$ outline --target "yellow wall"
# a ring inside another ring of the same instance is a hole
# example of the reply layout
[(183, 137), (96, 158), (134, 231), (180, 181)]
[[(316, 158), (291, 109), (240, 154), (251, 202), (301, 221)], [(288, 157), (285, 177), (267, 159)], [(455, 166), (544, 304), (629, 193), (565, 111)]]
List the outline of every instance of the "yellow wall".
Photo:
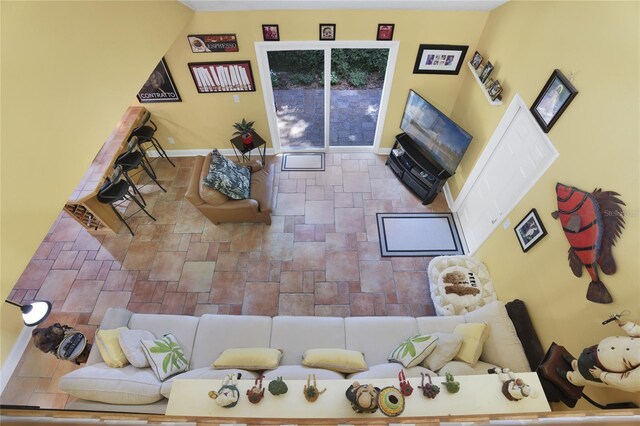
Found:
[[(477, 49), (496, 65), (495, 75), (505, 86), (505, 103), (500, 107), (489, 106), (468, 69), (460, 94), (451, 116), (475, 137), (454, 180), (450, 181), (455, 195), (457, 194), (515, 93), (520, 93), (526, 103), (531, 105), (553, 70), (558, 67), (567, 77), (572, 71), (576, 74), (573, 83), (580, 92), (548, 135), (560, 153), (560, 157), (508, 217), (513, 224), (506, 229), (498, 228), (476, 255), (487, 264), (495, 283), (498, 297), (503, 300), (519, 298), (526, 302), (545, 348), (554, 341), (567, 347), (574, 355), (608, 335), (625, 334), (613, 324), (603, 326), (599, 323), (612, 314), (629, 308), (635, 321), (640, 321), (639, 214), (639, 69), (639, 2), (511, 2), (491, 12)], [(597, 187), (618, 192), (626, 203), (626, 227), (614, 251), (619, 270), (615, 275), (601, 277), (614, 298), (613, 304), (601, 305), (587, 301), (585, 295), (589, 281), (586, 272), (582, 278), (572, 276), (567, 259), (568, 244), (559, 223), (549, 216), (556, 208), (554, 187), (558, 181), (589, 191)], [(522, 253), (512, 228), (534, 206), (538, 212), (548, 232), (547, 236), (526, 254)], [(611, 394), (606, 398), (602, 392), (588, 391), (602, 401), (629, 400), (631, 394)]]
[[(144, 104), (151, 112), (160, 128), (158, 136), (165, 149), (191, 149), (230, 148), (229, 139), (233, 131), (232, 124), (244, 117), (256, 121), (256, 130), (268, 140), (269, 130), (255, 52), (254, 41), (263, 42), (261, 24), (279, 24), (281, 41), (318, 41), (318, 23), (336, 23), (336, 39), (340, 41), (358, 40), (375, 40), (377, 25), (384, 22), (395, 23), (394, 41), (399, 41), (400, 45), (391, 96), (382, 137), (382, 146), (391, 147), (395, 134), (400, 133), (399, 125), (409, 89), (414, 88), (446, 113), (451, 111), (463, 80), (462, 74), (458, 76), (413, 75), (413, 68), (420, 43), (468, 45), (472, 55), (489, 13), (479, 12), (390, 11), (348, 11), (324, 10), (319, 11), (269, 11), (206, 13), (198, 13), (175, 41), (167, 53), (166, 60), (183, 101), (179, 103)], [(257, 81), (257, 91), (240, 93), (240, 103), (233, 103), (233, 93), (198, 94), (187, 66), (188, 62), (243, 60), (251, 60), (254, 77)], [(187, 34), (236, 33), (240, 51), (236, 53), (192, 53), (187, 40)], [(175, 138), (176, 145), (167, 145), (168, 136)]]
[[(1, 10), (2, 118), (1, 197), (2, 206), (1, 275), (1, 301), (6, 298), (68, 198), (101, 146), (131, 101), (131, 93), (135, 94), (194, 12), (177, 2), (154, 1), (122, 2), (24, 2), (1, 1)], [(3, 364), (21, 328), (19, 310), (2, 302), (0, 306), (1, 319), (1, 359)]]

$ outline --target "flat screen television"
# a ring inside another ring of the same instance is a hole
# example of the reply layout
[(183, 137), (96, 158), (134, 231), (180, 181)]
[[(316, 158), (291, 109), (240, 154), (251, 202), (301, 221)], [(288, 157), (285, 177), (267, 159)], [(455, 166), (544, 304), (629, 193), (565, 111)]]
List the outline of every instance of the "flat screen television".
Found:
[(401, 130), (407, 134), (418, 146), (429, 159), (447, 171), (449, 175), (453, 175), (472, 139), (472, 136), (414, 91), (410, 90), (401, 123)]

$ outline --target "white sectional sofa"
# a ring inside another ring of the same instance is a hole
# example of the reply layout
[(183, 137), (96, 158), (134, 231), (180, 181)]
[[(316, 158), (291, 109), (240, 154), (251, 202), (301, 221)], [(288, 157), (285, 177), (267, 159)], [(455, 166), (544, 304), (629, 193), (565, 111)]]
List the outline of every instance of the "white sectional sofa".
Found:
[[(131, 329), (143, 329), (151, 331), (157, 338), (170, 332), (176, 337), (189, 361), (189, 370), (161, 382), (149, 368), (141, 369), (128, 365), (122, 368), (110, 368), (103, 361), (97, 346), (93, 346), (87, 365), (61, 377), (59, 388), (73, 396), (66, 408), (105, 411), (117, 411), (151, 413), (164, 413), (174, 379), (182, 378), (222, 379), (229, 372), (242, 372), (242, 379), (255, 379), (261, 372), (238, 370), (213, 369), (211, 364), (225, 349), (236, 348), (268, 347), (283, 350), (283, 355), (278, 368), (264, 372), (265, 383), (281, 375), (285, 380), (306, 379), (309, 373), (316, 374), (318, 380), (329, 379), (354, 379), (362, 382), (374, 378), (395, 378), (403, 365), (387, 362), (387, 356), (403, 340), (418, 333), (453, 332), (456, 325), (467, 322), (488, 322), (490, 334), (478, 363), (472, 366), (459, 361), (450, 361), (436, 373), (419, 366), (405, 369), (406, 377), (420, 377), (421, 372), (442, 376), (449, 371), (455, 375), (486, 374), (488, 369), (495, 366), (506, 367), (518, 372), (531, 371), (522, 344), (502, 302), (497, 301), (466, 315), (439, 317), (303, 317), (277, 316), (273, 318), (257, 316), (204, 315), (199, 317), (152, 314), (137, 314), (124, 309), (108, 309), (100, 328), (105, 330), (125, 326)], [(333, 371), (306, 367), (301, 364), (303, 352), (314, 348), (334, 348), (355, 350), (363, 353), (370, 370), (346, 376)]]

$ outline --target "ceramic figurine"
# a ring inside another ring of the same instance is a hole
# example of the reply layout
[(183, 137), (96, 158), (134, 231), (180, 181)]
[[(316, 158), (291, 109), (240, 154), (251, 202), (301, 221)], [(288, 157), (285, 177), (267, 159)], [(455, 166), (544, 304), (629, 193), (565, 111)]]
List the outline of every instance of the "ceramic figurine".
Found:
[(248, 389), (246, 393), (250, 402), (256, 404), (260, 402), (263, 398), (265, 389), (262, 385), (263, 376), (261, 376), (256, 379), (253, 387), (249, 391)]
[(518, 401), (530, 396), (537, 397), (537, 394), (532, 395), (531, 387), (525, 383), (522, 379), (516, 377), (516, 375), (507, 368), (496, 368), (498, 367), (487, 370), (491, 374), (497, 374), (503, 383), (502, 390), (503, 395), (510, 401)]
[(281, 376), (280, 376), (273, 380), (269, 383), (268, 388), (269, 392), (273, 395), (276, 396), (284, 394), (288, 392), (288, 387), (284, 381), (283, 381)]
[(356, 381), (347, 389), (346, 394), (347, 399), (351, 402), (351, 406), (356, 413), (374, 413), (378, 408), (378, 400), (380, 389), (370, 384), (366, 385), (361, 385)]
[[(308, 374), (307, 385), (305, 385), (303, 390), (304, 394), (306, 400), (310, 402), (314, 402), (318, 399), (320, 395), (326, 391), (326, 388), (321, 391), (318, 390), (317, 385), (316, 374)], [(311, 385), (311, 378), (313, 378), (313, 385)]]
[(408, 380), (406, 380), (406, 377), (403, 369), (398, 374), (400, 389), (403, 396), (407, 397), (411, 395), (413, 391), (413, 389)]
[[(428, 398), (433, 399), (437, 396), (441, 389), (436, 385), (433, 384), (430, 375), (421, 373), (422, 378), (421, 385), (417, 388), (422, 389), (423, 395)], [(425, 375), (428, 379), (429, 383), (425, 383)]]
[(218, 405), (224, 408), (231, 408), (238, 404), (240, 396), (237, 386), (237, 380), (241, 378), (241, 373), (235, 374), (228, 374), (222, 382), (222, 386), (217, 392), (211, 391), (208, 393), (209, 397), (215, 400)]

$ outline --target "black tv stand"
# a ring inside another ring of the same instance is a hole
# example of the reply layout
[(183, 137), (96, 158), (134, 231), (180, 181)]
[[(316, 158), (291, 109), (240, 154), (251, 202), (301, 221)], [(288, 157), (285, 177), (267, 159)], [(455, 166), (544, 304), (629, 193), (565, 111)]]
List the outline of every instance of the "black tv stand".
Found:
[(419, 149), (414, 141), (407, 134), (403, 133), (396, 136), (396, 140), (386, 163), (400, 180), (419, 197), (423, 205), (430, 204), (441, 191), (446, 181), (451, 175), (445, 170), (433, 162)]

